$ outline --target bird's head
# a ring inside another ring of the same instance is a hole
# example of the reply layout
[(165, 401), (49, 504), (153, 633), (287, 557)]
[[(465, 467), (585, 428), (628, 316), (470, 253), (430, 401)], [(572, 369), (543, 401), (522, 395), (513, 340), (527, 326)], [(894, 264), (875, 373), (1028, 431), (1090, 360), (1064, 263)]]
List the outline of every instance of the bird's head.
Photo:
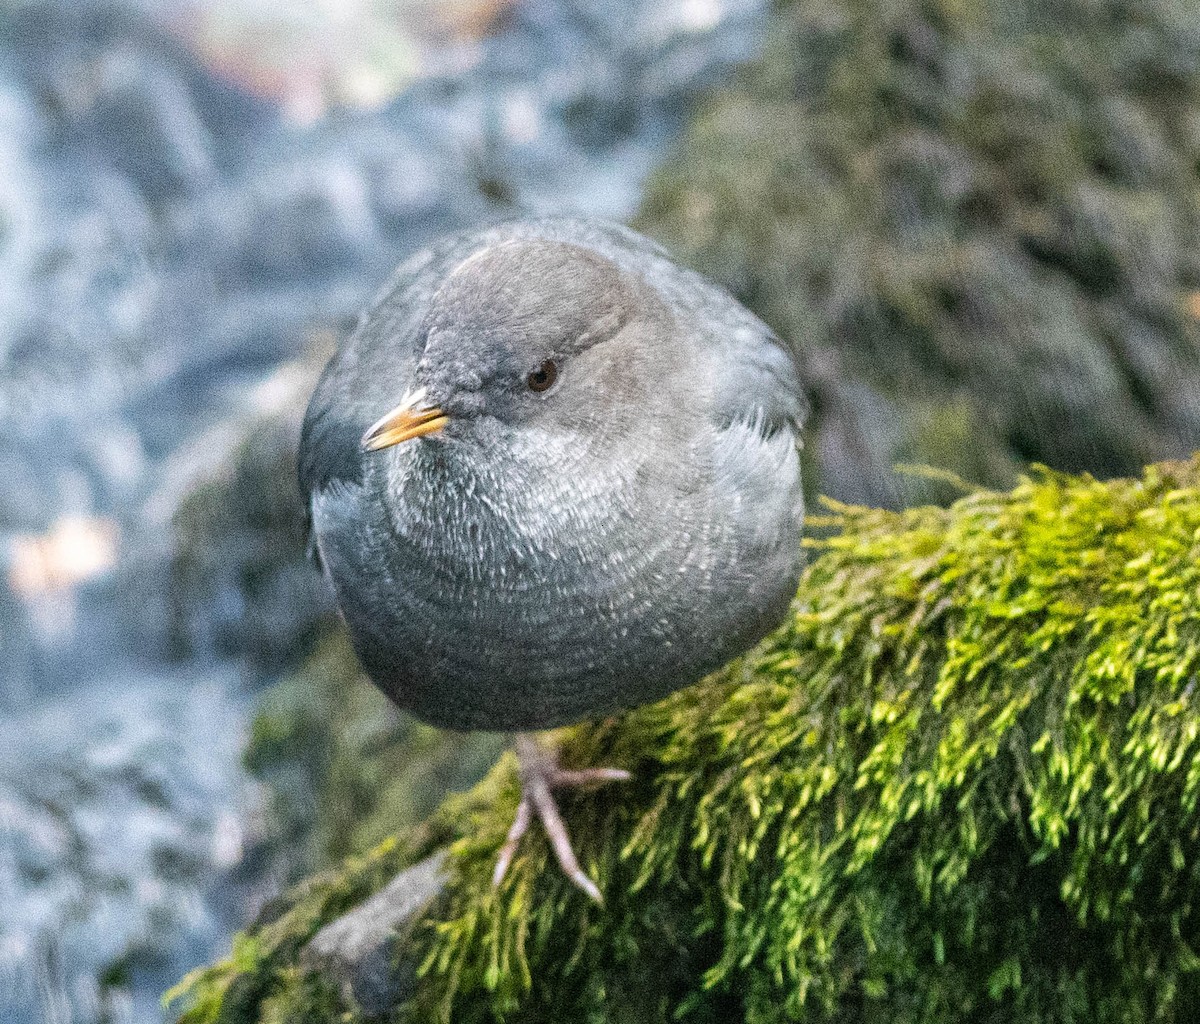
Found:
[(666, 363), (673, 347), (661, 343), (676, 327), (667, 306), (647, 283), (585, 246), (541, 239), (520, 239), (489, 246), (472, 255), (450, 273), (434, 297), (422, 329), (423, 348), (411, 390), (363, 434), (362, 445), (373, 452), (418, 438), (478, 444), (528, 427), (544, 435), (580, 435), (616, 443), (637, 426), (655, 400), (661, 382), (679, 374)]

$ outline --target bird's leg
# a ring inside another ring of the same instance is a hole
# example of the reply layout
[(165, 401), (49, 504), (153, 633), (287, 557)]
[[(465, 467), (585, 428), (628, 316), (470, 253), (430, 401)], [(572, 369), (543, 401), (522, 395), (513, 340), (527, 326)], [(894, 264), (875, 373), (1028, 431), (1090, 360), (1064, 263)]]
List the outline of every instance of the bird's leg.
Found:
[(628, 771), (613, 768), (563, 769), (558, 764), (557, 751), (540, 744), (533, 735), (521, 733), (516, 736), (515, 749), (518, 760), (522, 795), (513, 823), (499, 854), (493, 876), (493, 884), (498, 885), (507, 871), (521, 839), (535, 816), (540, 820), (561, 868), (571, 881), (598, 903), (602, 902), (600, 891), (578, 863), (564, 822), (559, 812), (551, 791), (557, 788), (571, 788), (627, 780), (631, 777)]

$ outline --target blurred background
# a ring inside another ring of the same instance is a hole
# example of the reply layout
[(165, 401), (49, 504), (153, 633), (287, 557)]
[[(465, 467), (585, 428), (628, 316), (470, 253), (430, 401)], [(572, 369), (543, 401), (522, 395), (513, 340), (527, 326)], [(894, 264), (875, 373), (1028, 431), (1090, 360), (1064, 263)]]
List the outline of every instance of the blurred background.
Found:
[(628, 221), (737, 294), (797, 349), (814, 408), (805, 455), (809, 492), (886, 506), (953, 499), (961, 483), (1005, 487), (1029, 461), (1108, 477), (1200, 448), (1200, 7), (1191, 0), (19, 0), (0, 0), (0, 929), (0, 1021), (146, 1023), (163, 1019), (160, 994), (185, 971), (225, 951), (230, 936), (287, 884), (422, 818), (447, 790), (468, 786), (495, 758), (501, 739), (438, 734), (398, 715), (357, 674), (319, 577), (307, 563), (293, 460), (301, 415), (320, 365), (398, 260), (446, 231), (535, 211), (575, 211)]

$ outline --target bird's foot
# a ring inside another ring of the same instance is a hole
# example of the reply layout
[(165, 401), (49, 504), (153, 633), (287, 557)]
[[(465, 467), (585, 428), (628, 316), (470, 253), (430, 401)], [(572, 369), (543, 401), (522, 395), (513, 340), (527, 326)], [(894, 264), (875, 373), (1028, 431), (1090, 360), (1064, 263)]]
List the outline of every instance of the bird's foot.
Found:
[(597, 903), (603, 903), (599, 889), (578, 863), (565, 825), (552, 794), (552, 790), (585, 786), (629, 780), (630, 772), (614, 768), (562, 769), (558, 763), (557, 751), (539, 744), (535, 738), (526, 734), (518, 734), (515, 743), (522, 794), (513, 823), (499, 854), (493, 875), (493, 885), (498, 885), (508, 870), (521, 839), (528, 829), (535, 814), (540, 820), (560, 867), (570, 880)]

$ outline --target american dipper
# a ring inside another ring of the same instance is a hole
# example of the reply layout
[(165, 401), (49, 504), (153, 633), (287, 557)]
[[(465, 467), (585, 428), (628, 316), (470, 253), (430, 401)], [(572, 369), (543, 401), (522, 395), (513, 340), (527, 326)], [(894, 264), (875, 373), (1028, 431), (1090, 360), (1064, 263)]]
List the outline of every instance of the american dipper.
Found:
[(627, 778), (618, 769), (563, 770), (554, 751), (527, 734), (649, 703), (704, 676), (753, 644), (780, 622), (798, 583), (803, 510), (797, 446), (805, 407), (792, 358), (770, 330), (719, 287), (673, 264), (658, 245), (621, 226), (589, 219), (526, 219), (446, 238), (402, 264), (323, 372), (307, 410), (300, 450), (300, 481), (310, 500), (314, 542), (363, 666), (373, 681), (400, 706), (433, 725), (456, 730), (515, 731), (523, 797), (494, 875), (499, 882), (534, 814), (540, 818), (564, 872), (595, 900), (600, 892), (578, 864), (550, 789)]

